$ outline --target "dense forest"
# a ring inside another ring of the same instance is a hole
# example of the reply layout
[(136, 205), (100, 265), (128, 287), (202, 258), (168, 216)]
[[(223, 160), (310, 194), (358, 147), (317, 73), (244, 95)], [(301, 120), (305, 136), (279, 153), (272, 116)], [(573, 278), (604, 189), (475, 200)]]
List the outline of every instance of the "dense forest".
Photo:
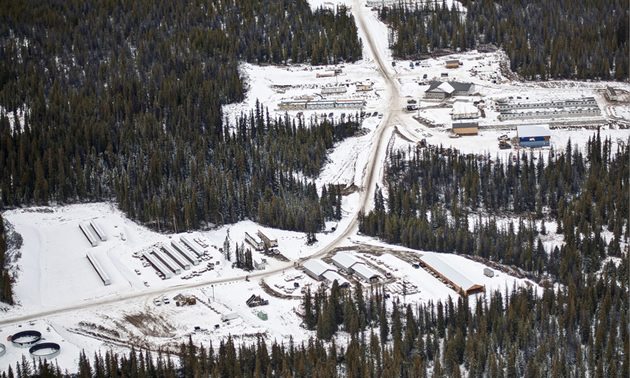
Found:
[[(360, 230), (365, 234), (378, 236), (391, 243), (402, 244), (412, 248), (445, 252), (465, 252), (519, 267), (538, 276), (547, 274), (566, 283), (584, 273), (596, 273), (606, 257), (628, 258), (621, 248), (630, 238), (628, 223), (630, 207), (629, 197), (630, 151), (627, 143), (619, 144), (613, 151), (611, 139), (602, 140), (598, 132), (588, 142), (585, 155), (568, 143), (564, 151), (552, 151), (548, 160), (533, 153), (517, 153), (514, 159), (493, 158), (487, 155), (461, 154), (456, 150), (434, 147), (393, 153), (387, 165), (387, 201), (383, 199), (382, 189), (375, 192), (375, 210), (362, 216)], [(555, 223), (556, 233), (563, 235), (564, 243), (550, 251), (544, 249), (539, 237), (548, 233), (546, 224)], [(611, 235), (607, 238), (602, 237), (607, 232)]]
[[(373, 290), (365, 297), (360, 289), (340, 291), (338, 285), (327, 294), (323, 292), (315, 294), (315, 298), (305, 297), (304, 306), (311, 310), (305, 316), (309, 326), (317, 328), (317, 337), (303, 344), (268, 342), (262, 339), (251, 345), (237, 343), (231, 337), (212, 345), (195, 345), (192, 341), (182, 344), (174, 360), (171, 354), (132, 351), (128, 354), (120, 355), (110, 352), (88, 356), (82, 353), (79, 358), (77, 377), (219, 377), (223, 378), (246, 377), (258, 378), (267, 377), (375, 377), (532, 377), (627, 377), (629, 373), (628, 294), (623, 265), (618, 269), (612, 264), (598, 277), (592, 275), (559, 289), (547, 289), (537, 295), (530, 289), (519, 289), (509, 293), (493, 292), (476, 299), (462, 298), (418, 305), (405, 304), (395, 301), (386, 309), (384, 296), (378, 288)], [(2, 377), (54, 377), (65, 376), (59, 367), (48, 362), (34, 364), (25, 359), (2, 373)], [(350, 338), (346, 345), (324, 341), (340, 331)]]
[(444, 2), (426, 2), (414, 8), (399, 6), (381, 8), (379, 17), (390, 26), (393, 35), (391, 47), (395, 57), (413, 59), (426, 56), (438, 49), (472, 49), (482, 44), (492, 43), (505, 49), (510, 59), (511, 68), (527, 79), (599, 79), (628, 80), (630, 59), (629, 35), (630, 11), (627, 1), (609, 0), (585, 1), (579, 0), (546, 1), (542, 0), (462, 0), (461, 2), (467, 10), (464, 16), (454, 8), (449, 9)]
[[(50, 2), (11, 1), (0, 4), (0, 108), (0, 206), (4, 208), (24, 205), (105, 200), (114, 200), (131, 217), (161, 231), (179, 231), (249, 218), (274, 227), (310, 232), (320, 230), (327, 215), (335, 212), (320, 205), (334, 206), (340, 198), (320, 200), (320, 189), (304, 179), (315, 176), (325, 161), (327, 148), (357, 131), (359, 118), (338, 125), (325, 121), (309, 124), (282, 119), (273, 119), (259, 106), (235, 119), (223, 119), (221, 105), (244, 99), (244, 86), (238, 71), (238, 62), (270, 63), (305, 62), (317, 64), (360, 59), (361, 46), (354, 21), (345, 8), (312, 11), (307, 1), (224, 1), (207, 2), (137, 1), (105, 2), (62, 1)], [(12, 126), (4, 112), (26, 114)]]

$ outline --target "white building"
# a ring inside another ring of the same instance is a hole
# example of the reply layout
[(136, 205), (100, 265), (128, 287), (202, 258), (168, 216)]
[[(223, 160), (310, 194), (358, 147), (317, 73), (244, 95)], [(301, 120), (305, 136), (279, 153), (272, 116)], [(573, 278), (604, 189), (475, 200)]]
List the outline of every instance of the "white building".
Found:
[(468, 101), (458, 100), (453, 103), (453, 107), (452, 111), (451, 116), (453, 120), (466, 119), (475, 119), (480, 117), (480, 112), (477, 106)]
[(349, 273), (355, 274), (358, 277), (367, 282), (371, 282), (379, 278), (379, 274), (375, 271), (362, 262), (356, 257), (348, 253), (340, 252), (332, 257), (332, 261), (334, 265), (343, 270)]

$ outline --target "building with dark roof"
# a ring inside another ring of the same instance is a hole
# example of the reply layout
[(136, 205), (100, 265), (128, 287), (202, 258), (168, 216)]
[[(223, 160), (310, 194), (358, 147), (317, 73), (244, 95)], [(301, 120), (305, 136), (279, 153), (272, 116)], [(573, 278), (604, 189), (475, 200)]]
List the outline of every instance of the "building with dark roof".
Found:
[(470, 83), (465, 83), (453, 81), (444, 82), (436, 81), (431, 81), (429, 87), (425, 92), (425, 98), (430, 99), (434, 99), (443, 100), (450, 97), (455, 96), (471, 96), (474, 92), (474, 84)]

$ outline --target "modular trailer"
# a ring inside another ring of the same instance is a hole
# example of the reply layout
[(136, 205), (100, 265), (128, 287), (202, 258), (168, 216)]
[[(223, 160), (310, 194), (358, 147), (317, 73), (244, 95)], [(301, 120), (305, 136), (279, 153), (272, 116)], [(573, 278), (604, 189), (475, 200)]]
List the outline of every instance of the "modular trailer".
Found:
[(105, 241), (107, 241), (107, 236), (101, 227), (93, 220), (89, 222), (91, 226), (94, 230), (99, 239), (104, 242)]
[(203, 254), (204, 256), (204, 251), (197, 245), (184, 236), (180, 236), (180, 241), (186, 245), (188, 247), (200, 258)]
[(176, 275), (180, 274), (181, 273), (181, 269), (178, 264), (158, 249), (154, 249), (150, 252), (156, 257), (169, 269)]
[(101, 279), (104, 285), (107, 286), (111, 284), (111, 279), (100, 263), (92, 253), (93, 252), (89, 251), (86, 253), (86, 257)]
[(168, 257), (169, 257), (179, 264), (183, 269), (188, 270), (190, 269), (190, 263), (186, 258), (176, 251), (171, 247), (167, 245), (162, 245), (161, 248)]
[(86, 224), (80, 222), (79, 227), (85, 236), (88, 240), (92, 247), (96, 247), (98, 244), (98, 242)]
[(169, 279), (173, 277), (173, 275), (172, 271), (168, 268), (157, 258), (151, 253), (146, 251), (143, 252), (143, 257), (159, 272), (164, 276), (164, 279)]
[(199, 259), (190, 252), (191, 251), (179, 242), (175, 241), (171, 241), (171, 245), (183, 256), (194, 265), (199, 265)]

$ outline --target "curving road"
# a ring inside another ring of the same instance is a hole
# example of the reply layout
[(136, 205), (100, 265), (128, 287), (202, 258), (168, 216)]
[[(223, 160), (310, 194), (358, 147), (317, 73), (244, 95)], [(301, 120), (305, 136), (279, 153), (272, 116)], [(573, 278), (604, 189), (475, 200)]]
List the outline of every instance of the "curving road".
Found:
[[(386, 63), (386, 58), (382, 56), (365, 18), (366, 8), (362, 5), (360, 0), (354, 0), (353, 6), (355, 19), (374, 60), (377, 66), (377, 70), (385, 82), (387, 93), (387, 104), (381, 124), (374, 133), (372, 147), (364, 173), (360, 203), (347, 226), (334, 240), (322, 247), (307, 258), (320, 257), (329, 253), (357, 232), (358, 226), (358, 216), (361, 211), (369, 211), (376, 187), (386, 156), (387, 135), (390, 135), (400, 114), (403, 102), (397, 82)], [(242, 281), (248, 277), (251, 279), (262, 278), (279, 273), (286, 269), (290, 268), (305, 259), (284, 264), (277, 268), (257, 273), (226, 278), (213, 279), (199, 282), (181, 284), (165, 288), (157, 288), (134, 293), (123, 294), (102, 299), (86, 301), (73, 305), (8, 317), (0, 320), (0, 326), (5, 326), (11, 324), (59, 315), (81, 310), (97, 308), (129, 300), (138, 299), (146, 300), (151, 297), (178, 292), (182, 290), (227, 284)]]

